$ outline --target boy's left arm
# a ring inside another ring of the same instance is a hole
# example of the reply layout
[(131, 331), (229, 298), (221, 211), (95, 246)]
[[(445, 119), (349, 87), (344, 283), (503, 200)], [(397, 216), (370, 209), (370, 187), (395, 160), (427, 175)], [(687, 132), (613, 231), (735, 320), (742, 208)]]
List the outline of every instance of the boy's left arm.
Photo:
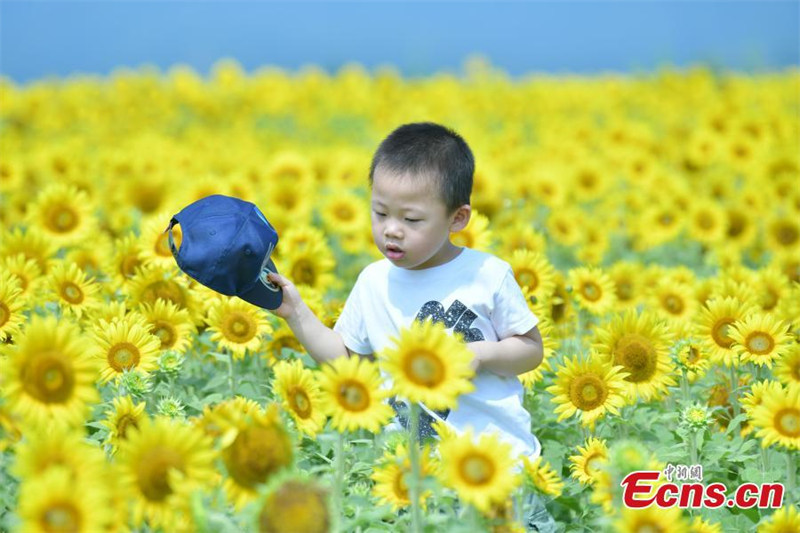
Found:
[(543, 359), (542, 339), (538, 327), (534, 327), (523, 335), (516, 335), (497, 341), (480, 341), (472, 342), (465, 345), (476, 355), (471, 364), (476, 371), (482, 369), (506, 377), (512, 377), (532, 370), (539, 366)]

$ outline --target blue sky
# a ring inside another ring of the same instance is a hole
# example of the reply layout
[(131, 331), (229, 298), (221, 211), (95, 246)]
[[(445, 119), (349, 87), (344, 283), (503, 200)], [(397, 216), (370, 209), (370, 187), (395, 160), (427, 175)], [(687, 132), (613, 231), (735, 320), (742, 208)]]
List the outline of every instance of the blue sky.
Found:
[(529, 72), (574, 73), (651, 70), (666, 63), (681, 67), (700, 62), (738, 70), (776, 69), (800, 63), (800, 1), (674, 2), (634, 1), (532, 2), (272, 2), (46, 1), (1, 1), (0, 6), (0, 72), (21, 83), (46, 76), (65, 76), (76, 72), (107, 74), (118, 66), (155, 65), (163, 69), (178, 63), (188, 64), (204, 74), (219, 58), (233, 57), (248, 70), (270, 64), (293, 70), (311, 63), (332, 71), (352, 60), (370, 68), (391, 63), (407, 75), (423, 75), (440, 70), (459, 71), (466, 57), (479, 52), (513, 75)]

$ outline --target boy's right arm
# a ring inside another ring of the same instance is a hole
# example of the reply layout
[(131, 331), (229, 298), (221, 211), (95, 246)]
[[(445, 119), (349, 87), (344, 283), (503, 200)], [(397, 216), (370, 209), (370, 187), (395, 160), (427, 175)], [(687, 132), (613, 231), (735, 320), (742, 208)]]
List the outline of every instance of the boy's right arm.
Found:
[(293, 283), (278, 274), (270, 273), (268, 279), (280, 286), (283, 292), (283, 298), (281, 306), (271, 312), (285, 319), (297, 339), (304, 347), (312, 358), (321, 364), (327, 362), (344, 355), (351, 355), (340, 334), (324, 325), (305, 303)]

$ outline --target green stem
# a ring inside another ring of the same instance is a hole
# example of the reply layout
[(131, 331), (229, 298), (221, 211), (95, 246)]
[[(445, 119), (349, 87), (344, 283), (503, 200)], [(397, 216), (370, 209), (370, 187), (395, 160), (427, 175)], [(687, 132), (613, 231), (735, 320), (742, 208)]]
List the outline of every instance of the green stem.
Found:
[(786, 456), (787, 474), (786, 491), (789, 501), (792, 501), (792, 494), (796, 486), (796, 473), (797, 469), (795, 452), (787, 449)]
[(688, 437), (688, 442), (690, 454), (690, 465), (694, 465), (698, 464), (698, 460), (697, 443), (696, 439), (697, 435), (697, 430), (691, 430)]
[(411, 504), (412, 524), (412, 532), (417, 533), (422, 533), (422, 518), (420, 506), (421, 478), (418, 435), (419, 429), (419, 405), (415, 402), (410, 405), (410, 414), (409, 455), (411, 466), (409, 490)]
[(690, 400), (690, 396), (688, 378), (688, 374), (686, 370), (687, 369), (683, 369), (681, 379), (681, 389), (683, 402), (684, 406), (688, 405)]
[(733, 414), (734, 418), (740, 414), (740, 408), (738, 398), (738, 387), (739, 383), (738, 376), (738, 367), (733, 364), (730, 368), (730, 386), (731, 388), (729, 396), (729, 400), (733, 407)]
[(235, 396), (234, 376), (233, 353), (228, 350), (228, 379), (231, 399)]
[(344, 451), (345, 437), (344, 433), (338, 433), (335, 448), (334, 466), (335, 468), (335, 484), (333, 496), (333, 500), (334, 512), (337, 518), (338, 524), (337, 531), (344, 531), (344, 517), (343, 498), (345, 470)]
[(762, 476), (762, 483), (763, 483), (767, 472), (769, 467), (769, 460), (766, 447), (761, 446), (760, 449), (761, 460)]

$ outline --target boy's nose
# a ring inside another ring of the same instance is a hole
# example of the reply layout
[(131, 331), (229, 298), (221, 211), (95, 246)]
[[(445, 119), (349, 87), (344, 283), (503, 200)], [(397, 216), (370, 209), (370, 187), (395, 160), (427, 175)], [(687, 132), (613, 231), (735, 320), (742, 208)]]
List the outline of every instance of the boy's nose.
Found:
[(392, 223), (387, 223), (384, 230), (384, 234), (385, 238), (398, 239), (402, 238), (402, 231), (398, 224)]

